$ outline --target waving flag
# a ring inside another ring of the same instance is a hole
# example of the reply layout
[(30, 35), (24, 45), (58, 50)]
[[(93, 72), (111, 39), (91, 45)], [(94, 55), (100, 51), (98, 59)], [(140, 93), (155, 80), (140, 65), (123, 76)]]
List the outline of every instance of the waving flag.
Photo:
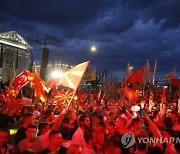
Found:
[(27, 70), (25, 70), (21, 72), (15, 79), (12, 83), (12, 86), (16, 89), (20, 89), (24, 86), (30, 81), (33, 80), (34, 75), (30, 72)]
[(65, 71), (63, 78), (62, 76), (62, 80), (61, 78), (59, 82), (60, 85), (68, 87), (73, 89), (77, 89), (78, 86), (82, 78), (84, 73), (88, 66), (90, 62), (91, 61), (88, 61), (77, 65), (66, 72)]
[(123, 91), (123, 93), (124, 97), (125, 97), (134, 102), (135, 104), (137, 100), (137, 96), (135, 90), (131, 89), (132, 88), (125, 87)]
[(164, 76), (162, 79), (163, 80), (169, 80), (175, 77), (176, 73), (176, 67), (173, 69), (174, 70)]
[(143, 81), (143, 79), (144, 67), (141, 67), (141, 68), (137, 70), (133, 73), (126, 79), (125, 79), (121, 85), (123, 87), (124, 87), (126, 83), (141, 82)]
[(34, 91), (35, 97), (39, 98), (44, 102), (48, 101), (47, 100), (47, 97), (45, 91), (44, 92), (45, 83), (39, 76), (37, 71), (35, 67), (34, 73), (35, 71), (35, 75), (34, 78), (32, 82), (32, 86), (34, 89)]
[(180, 87), (180, 79), (171, 79), (170, 81), (172, 86), (176, 87)]
[(13, 87), (5, 87), (7, 96), (6, 103), (6, 105), (9, 109), (10, 111), (13, 107), (13, 97), (18, 95), (19, 91), (20, 90), (18, 90)]
[(73, 99), (77, 100), (77, 96), (75, 95), (74, 94), (74, 89), (69, 89), (65, 92), (62, 88), (61, 91), (56, 95), (54, 99), (55, 101), (55, 103), (56, 101), (58, 105), (59, 103), (63, 104), (67, 104), (65, 105), (69, 104), (70, 101), (73, 96)]
[(89, 71), (85, 72), (82, 78), (82, 80), (87, 81), (92, 81), (96, 80), (96, 67), (95, 67)]

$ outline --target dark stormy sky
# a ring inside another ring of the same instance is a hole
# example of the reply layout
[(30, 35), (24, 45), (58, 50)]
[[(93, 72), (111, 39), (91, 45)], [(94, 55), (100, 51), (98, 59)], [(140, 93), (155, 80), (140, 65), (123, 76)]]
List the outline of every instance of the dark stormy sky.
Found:
[[(126, 67), (128, 62), (133, 66), (134, 70), (139, 68), (149, 59), (151, 69), (153, 70), (155, 60), (158, 59), (157, 70), (157, 78), (161, 78), (166, 74), (173, 70), (176, 65), (176, 78), (180, 78), (180, 0), (0, 0), (0, 21), (1, 31), (8, 31), (12, 30), (17, 31), (21, 36), (38, 40), (42, 39), (42, 34), (44, 33), (63, 41), (63, 44), (52, 40), (46, 41), (47, 45), (51, 52), (50, 56), (50, 60), (54, 59), (59, 60), (60, 58), (73, 64), (77, 64), (87, 60), (91, 60), (91, 67), (96, 66), (98, 70), (103, 71), (107, 69), (109, 73), (118, 75), (119, 80), (124, 79)], [(36, 60), (40, 59), (40, 52), (41, 45), (27, 40), (34, 48), (33, 52)], [(97, 46), (97, 52), (93, 53), (89, 50), (92, 45)], [(62, 52), (62, 56), (58, 54)]]

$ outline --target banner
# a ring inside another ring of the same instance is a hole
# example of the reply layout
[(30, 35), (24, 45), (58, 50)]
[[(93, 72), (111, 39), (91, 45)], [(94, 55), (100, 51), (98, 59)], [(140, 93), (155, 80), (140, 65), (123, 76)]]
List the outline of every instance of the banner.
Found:
[(95, 67), (89, 71), (85, 72), (82, 78), (82, 80), (87, 81), (92, 81), (96, 80), (96, 68)]

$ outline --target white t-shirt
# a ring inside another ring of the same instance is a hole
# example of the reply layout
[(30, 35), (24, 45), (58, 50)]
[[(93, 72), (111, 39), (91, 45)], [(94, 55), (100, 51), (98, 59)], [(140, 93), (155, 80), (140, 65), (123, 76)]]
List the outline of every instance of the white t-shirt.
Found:
[(73, 135), (72, 140), (71, 139), (72, 143), (80, 144), (82, 147), (82, 148), (86, 146), (86, 143), (84, 139), (84, 133), (80, 127), (79, 127)]

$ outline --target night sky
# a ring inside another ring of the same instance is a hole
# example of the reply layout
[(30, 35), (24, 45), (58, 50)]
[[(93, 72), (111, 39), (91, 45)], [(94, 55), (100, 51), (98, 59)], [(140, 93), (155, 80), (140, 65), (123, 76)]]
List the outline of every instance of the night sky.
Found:
[[(118, 75), (119, 81), (122, 81), (125, 75), (126, 66), (128, 62), (132, 65), (135, 70), (144, 65), (147, 59), (149, 59), (151, 70), (153, 70), (155, 60), (158, 59), (157, 68), (157, 78), (161, 78), (166, 74), (172, 71), (176, 65), (176, 78), (180, 78), (180, 0), (0, 0), (0, 23), (1, 31), (9, 31), (13, 30), (17, 32), (26, 39), (28, 37), (35, 40), (41, 40), (43, 33), (54, 37), (59, 40), (64, 41), (61, 43), (51, 40), (46, 40), (47, 46), (50, 50), (50, 62), (53, 58), (56, 60), (63, 60), (69, 62), (72, 64), (77, 64), (87, 60), (91, 60), (90, 67), (96, 66), (98, 70), (102, 72), (107, 69), (110, 74)], [(33, 53), (37, 62), (40, 58), (41, 50), (41, 45), (27, 40), (34, 48)], [(97, 52), (93, 53), (89, 50), (92, 45), (97, 46)], [(63, 56), (59, 56), (61, 52)]]

